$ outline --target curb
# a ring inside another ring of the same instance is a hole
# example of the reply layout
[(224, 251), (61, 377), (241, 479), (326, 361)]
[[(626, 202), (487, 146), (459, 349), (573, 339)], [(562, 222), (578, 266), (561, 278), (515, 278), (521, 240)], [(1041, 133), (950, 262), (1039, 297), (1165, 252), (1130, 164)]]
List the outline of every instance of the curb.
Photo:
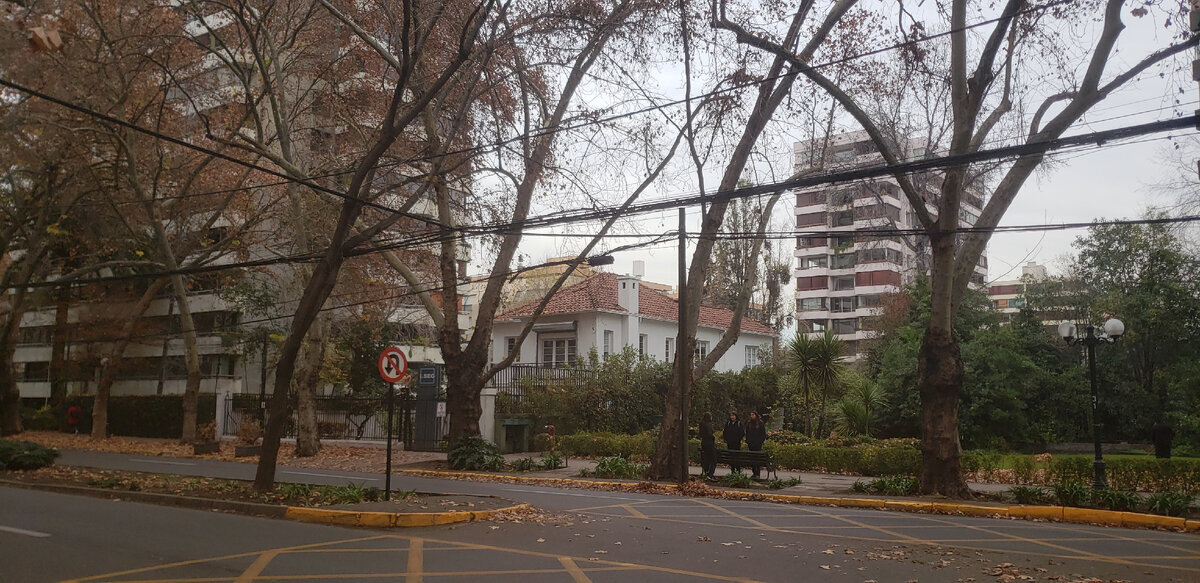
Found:
[(432, 526), (489, 519), (503, 513), (532, 509), (530, 505), (524, 503), (492, 510), (415, 513), (361, 512), (341, 510), (285, 506), (237, 501), (232, 501), (148, 492), (128, 491), (58, 484), (47, 484), (0, 480), (0, 485), (30, 490), (37, 490), (65, 494), (81, 495), (114, 500), (139, 502), (191, 509), (221, 511), (321, 524), (364, 527), (409, 527)]
[(532, 509), (530, 505), (524, 503), (494, 510), (474, 511), (456, 511), (429, 513), (407, 513), (363, 512), (295, 507), (286, 507), (285, 518), (302, 522), (334, 525), (364, 527), (413, 527), (432, 526), (489, 519), (498, 514), (515, 511)]
[[(1081, 524), (1091, 524), (1127, 528), (1157, 528), (1200, 533), (1200, 520), (1141, 513), (1057, 506), (992, 506), (964, 503), (819, 496), (771, 494), (714, 488), (722, 491), (748, 494), (765, 501), (793, 504), (900, 511), (904, 512), (1031, 520), (1043, 520)], [(472, 477), (503, 482), (530, 482), (560, 484), (580, 484), (633, 489), (637, 489), (638, 483), (499, 475), (486, 473), (431, 470), (403, 470), (397, 472), (417, 476), (452, 478), (457, 477)], [(676, 484), (655, 484), (665, 488), (679, 488)]]

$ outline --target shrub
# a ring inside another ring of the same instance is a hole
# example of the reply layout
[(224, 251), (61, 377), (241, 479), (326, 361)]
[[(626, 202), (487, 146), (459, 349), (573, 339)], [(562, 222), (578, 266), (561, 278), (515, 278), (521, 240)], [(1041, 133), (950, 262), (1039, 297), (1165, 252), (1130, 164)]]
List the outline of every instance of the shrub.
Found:
[(585, 469), (580, 472), (580, 476), (624, 479), (641, 479), (648, 469), (648, 465), (633, 462), (623, 457), (602, 457), (596, 461), (596, 467), (592, 470)]
[(1027, 505), (1033, 505), (1042, 504), (1047, 501), (1047, 493), (1043, 488), (1034, 486), (1024, 486), (1018, 485), (1010, 488), (1009, 492), (1018, 504)]
[(39, 445), (31, 442), (0, 439), (0, 470), (34, 470), (52, 465), (55, 459), (60, 455), (57, 450)]
[(1146, 501), (1147, 510), (1152, 513), (1162, 515), (1179, 517), (1185, 515), (1192, 500), (1191, 495), (1185, 492), (1179, 491), (1170, 491), (1151, 494)]
[(256, 445), (262, 436), (262, 429), (258, 421), (247, 416), (243, 416), (238, 424), (237, 433), (237, 442), (247, 445)]
[(648, 459), (653, 453), (656, 444), (657, 432), (648, 431), (632, 435), (618, 434), (603, 432), (581, 433), (561, 436), (557, 437), (559, 450), (572, 457), (585, 457), (589, 458), (610, 457), (622, 457), (640, 459)]
[(504, 466), (504, 461), (495, 445), (488, 442), (479, 436), (468, 436), (456, 440), (451, 446), (448, 456), (448, 461), (451, 468), (457, 470), (474, 470), (497, 471), (502, 470)]
[(533, 457), (525, 457), (509, 463), (509, 467), (512, 471), (523, 472), (531, 471), (538, 468), (539, 466), (538, 462)]
[(873, 480), (868, 484), (868, 490), (880, 494), (888, 496), (910, 496), (916, 494), (919, 486), (918, 482), (915, 478), (907, 476), (893, 476), (891, 477), (884, 477)]
[(908, 444), (879, 442), (853, 447), (840, 447), (809, 445), (778, 445), (768, 442), (765, 447), (779, 466), (786, 469), (872, 476), (889, 475), (915, 475), (920, 469), (920, 451)]
[(562, 456), (555, 452), (551, 451), (544, 454), (540, 464), (541, 468), (548, 470), (558, 469), (565, 466)]
[(1090, 481), (1093, 475), (1092, 460), (1082, 456), (1060, 456), (1052, 459), (1048, 470), (1051, 484), (1061, 484), (1084, 483)]
[(1085, 506), (1091, 498), (1092, 491), (1088, 485), (1081, 481), (1067, 481), (1056, 483), (1053, 487), (1054, 496), (1058, 504), (1064, 506), (1080, 507)]
[(747, 475), (739, 471), (724, 475), (720, 480), (722, 484), (730, 487), (745, 488), (753, 487), (754, 481)]
[(1034, 459), (1030, 456), (1021, 455), (1011, 457), (1014, 478), (1017, 483), (1022, 484), (1027, 484), (1032, 482), (1034, 478), (1036, 465)]
[(217, 430), (215, 421), (197, 425), (196, 432), (196, 438), (199, 443), (210, 443), (216, 441), (216, 432)]
[(867, 483), (861, 480), (856, 480), (852, 485), (850, 489), (852, 492), (859, 493), (869, 493), (869, 488)]
[(765, 485), (770, 489), (781, 489), (798, 485), (802, 483), (801, 479), (798, 476), (787, 480), (772, 479), (767, 481)]
[(1134, 511), (1139, 507), (1142, 501), (1141, 497), (1136, 492), (1129, 490), (1122, 490), (1114, 488), (1104, 488), (1106, 489), (1095, 490), (1093, 494), (1093, 499), (1096, 505), (1101, 508), (1117, 511)]

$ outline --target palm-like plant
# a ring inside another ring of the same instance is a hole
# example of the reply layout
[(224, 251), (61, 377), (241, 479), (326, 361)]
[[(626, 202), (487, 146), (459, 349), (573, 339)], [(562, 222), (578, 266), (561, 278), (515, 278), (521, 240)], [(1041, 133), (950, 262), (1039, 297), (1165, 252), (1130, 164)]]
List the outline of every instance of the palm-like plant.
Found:
[(875, 383), (859, 374), (849, 373), (843, 378), (848, 389), (836, 406), (835, 421), (837, 429), (845, 435), (870, 435), (871, 426), (878, 411), (885, 403), (886, 399), (883, 390)]
[[(788, 361), (797, 379), (804, 401), (803, 407), (805, 411), (805, 432), (810, 435), (820, 436), (825, 434), (826, 404), (830, 391), (840, 385), (845, 366), (843, 361), (845, 353), (845, 343), (836, 337), (831, 330), (826, 330), (823, 336), (811, 337), (803, 333), (798, 333), (788, 345), (787, 349)], [(812, 431), (810, 401), (815, 387), (820, 389), (820, 400), (818, 408), (818, 422), (815, 435)]]

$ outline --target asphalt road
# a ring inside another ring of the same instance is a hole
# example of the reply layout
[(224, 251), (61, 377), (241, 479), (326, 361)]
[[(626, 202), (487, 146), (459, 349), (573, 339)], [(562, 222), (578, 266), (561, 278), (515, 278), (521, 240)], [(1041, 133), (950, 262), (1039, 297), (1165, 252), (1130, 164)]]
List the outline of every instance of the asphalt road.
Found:
[[(690, 498), (398, 477), (392, 481), (400, 489), (495, 494), (529, 503), (556, 514), (547, 522), (493, 522), (403, 530), (348, 529), (4, 488), (0, 488), (0, 581), (435, 581), (648, 581), (727, 580), (796, 581), (816, 577), (832, 581), (1152, 581), (1200, 581), (1200, 536), (1170, 532)], [(66, 451), (61, 463), (240, 478), (252, 476), (251, 464)], [(370, 476), (328, 471), (288, 470), (280, 480), (337, 483), (366, 481)]]

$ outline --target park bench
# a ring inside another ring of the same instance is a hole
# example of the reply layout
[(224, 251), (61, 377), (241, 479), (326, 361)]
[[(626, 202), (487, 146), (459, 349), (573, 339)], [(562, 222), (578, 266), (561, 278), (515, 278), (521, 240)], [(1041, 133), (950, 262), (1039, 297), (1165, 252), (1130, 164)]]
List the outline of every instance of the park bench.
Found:
[(716, 462), (734, 467), (747, 468), (754, 466), (760, 466), (766, 468), (768, 478), (774, 473), (775, 479), (779, 479), (776, 470), (776, 466), (771, 456), (765, 451), (734, 450), (726, 449), (716, 449)]

